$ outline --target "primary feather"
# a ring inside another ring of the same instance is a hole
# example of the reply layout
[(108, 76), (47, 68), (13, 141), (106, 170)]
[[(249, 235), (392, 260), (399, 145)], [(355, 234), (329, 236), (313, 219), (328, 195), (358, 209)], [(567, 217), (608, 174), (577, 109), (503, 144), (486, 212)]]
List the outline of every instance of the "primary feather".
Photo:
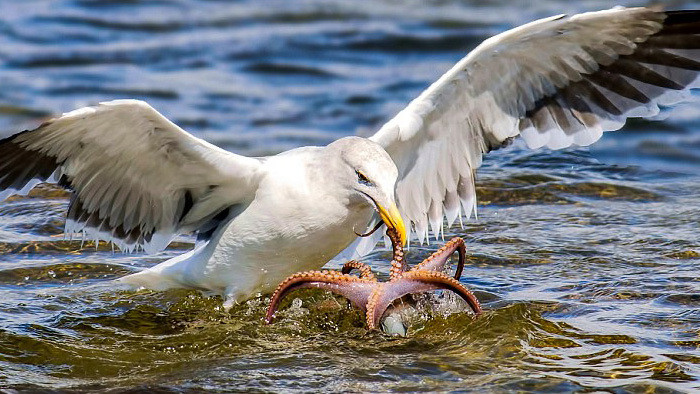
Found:
[(470, 215), (476, 211), (475, 171), (481, 164), (483, 155), (508, 143), (515, 137), (522, 137), (531, 149), (545, 146), (555, 149), (576, 145), (583, 146), (597, 141), (604, 131), (619, 129), (630, 116), (650, 117), (659, 113), (659, 106), (668, 106), (688, 97), (689, 89), (697, 87), (700, 68), (700, 11), (660, 11), (643, 8), (617, 8), (609, 10), (569, 16), (562, 15), (535, 21), (486, 40), (458, 63), (371, 137), (386, 149), (398, 167), (397, 200), (404, 218), (410, 220), (421, 242), (428, 239), (430, 227), (436, 237), (446, 215), (450, 226), (462, 212)]
[(53, 181), (73, 191), (67, 217), (66, 234), (85, 232), (90, 239), (102, 239), (116, 243), (121, 249), (129, 251), (141, 247), (152, 253), (161, 250), (180, 232), (195, 231), (219, 212), (232, 205), (251, 198), (260, 164), (258, 160), (232, 154), (187, 133), (161, 115), (146, 103), (134, 100), (119, 100), (77, 110), (45, 123), (35, 130), (24, 132), (0, 141), (0, 200), (19, 192), (25, 192), (39, 181)]

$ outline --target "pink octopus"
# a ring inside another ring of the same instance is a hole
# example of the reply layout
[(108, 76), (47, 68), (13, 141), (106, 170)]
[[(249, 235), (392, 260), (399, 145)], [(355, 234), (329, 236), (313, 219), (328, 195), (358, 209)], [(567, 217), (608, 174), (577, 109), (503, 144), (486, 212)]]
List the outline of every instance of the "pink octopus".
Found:
[[(393, 250), (389, 282), (379, 282), (368, 265), (355, 261), (350, 261), (345, 264), (340, 272), (328, 270), (300, 272), (290, 276), (279, 285), (273, 295), (265, 317), (266, 325), (271, 323), (282, 299), (293, 290), (305, 288), (320, 288), (345, 297), (356, 307), (366, 312), (366, 321), (370, 330), (377, 329), (383, 315), (394, 301), (406, 295), (441, 289), (451, 290), (465, 300), (476, 316), (482, 312), (480, 304), (472, 292), (458, 281), (463, 269), (466, 252), (464, 240), (456, 236), (421, 263), (410, 269), (405, 261), (403, 249), (397, 233), (390, 228), (387, 233), (392, 242)], [(460, 254), (456, 271), (453, 277), (442, 272), (448, 259), (456, 251)], [(354, 269), (360, 270), (359, 277), (348, 274)]]

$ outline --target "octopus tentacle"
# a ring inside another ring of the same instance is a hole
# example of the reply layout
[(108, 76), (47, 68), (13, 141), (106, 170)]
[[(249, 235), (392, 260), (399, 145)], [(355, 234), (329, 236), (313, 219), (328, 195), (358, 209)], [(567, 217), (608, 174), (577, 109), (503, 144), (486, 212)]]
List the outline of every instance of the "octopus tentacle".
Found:
[(357, 236), (362, 237), (367, 237), (371, 235), (379, 229), (384, 223), (385, 222), (379, 221), (373, 228), (366, 233), (358, 233), (355, 231), (354, 231)]
[(455, 280), (460, 278), (463, 270), (466, 258), (466, 246), (464, 240), (459, 237), (454, 237), (438, 250), (422, 262), (411, 269), (411, 271), (425, 270), (442, 272), (449, 257), (456, 251), (458, 252), (459, 258), (456, 270), (454, 276)]
[(376, 281), (372, 281), (345, 274), (335, 271), (311, 271), (294, 274), (281, 283), (276, 290), (273, 295), (266, 313), (265, 322), (267, 324), (271, 323), (281, 300), (291, 291), (303, 288), (318, 288), (330, 291), (334, 293), (346, 297), (354, 306), (364, 309), (366, 305), (366, 301), (374, 287), (376, 286)]
[[(390, 272), (390, 280), (386, 282), (378, 282), (369, 265), (355, 261), (349, 261), (343, 266), (341, 271), (312, 271), (295, 274), (281, 283), (273, 295), (266, 314), (265, 322), (269, 324), (272, 320), (282, 298), (292, 291), (301, 288), (317, 288), (324, 289), (348, 298), (351, 303), (365, 312), (369, 330), (377, 329), (383, 315), (394, 301), (406, 295), (442, 289), (454, 292), (465, 300), (476, 316), (482, 312), (480, 304), (472, 292), (459, 282), (466, 258), (466, 247), (464, 242), (459, 236), (452, 239), (436, 252), (415, 267), (409, 270), (400, 238), (395, 229), (390, 228), (386, 231), (392, 242), (393, 254)], [(444, 274), (442, 271), (448, 259), (456, 250), (460, 256), (454, 277)], [(361, 270), (359, 277), (348, 274), (355, 269)]]
[(452, 291), (459, 295), (467, 303), (476, 316), (483, 312), (480, 303), (474, 294), (463, 284), (455, 278), (440, 272), (428, 271), (416, 271), (414, 272), (405, 274), (404, 278), (409, 280), (414, 279), (426, 283), (432, 284), (440, 288)]
[(419, 271), (411, 271), (404, 273), (401, 277), (386, 283), (385, 286), (379, 287), (374, 290), (370, 296), (367, 304), (366, 317), (369, 328), (373, 329), (377, 327), (383, 315), (390, 305), (396, 300), (406, 295), (442, 289), (453, 291), (465, 300), (476, 316), (481, 314), (482, 310), (479, 302), (471, 291), (469, 290), (456, 279), (441, 272), (421, 270)]
[(342, 274), (348, 274), (354, 269), (360, 270), (359, 278), (369, 280), (376, 282), (377, 280), (369, 265), (353, 260), (351, 260), (344, 264), (341, 270)]
[[(374, 289), (368, 298), (365, 312), (366, 316), (366, 320), (369, 330), (375, 330), (379, 324), (382, 316), (388, 307), (391, 303), (385, 305), (381, 308), (377, 307), (382, 303), (382, 296), (384, 293), (383, 285)], [(376, 316), (381, 309), (379, 316)]]
[(387, 234), (392, 242), (393, 254), (393, 258), (391, 263), (390, 276), (390, 280), (398, 277), (404, 272), (408, 270), (408, 268), (400, 238), (397, 231), (392, 228), (387, 229)]

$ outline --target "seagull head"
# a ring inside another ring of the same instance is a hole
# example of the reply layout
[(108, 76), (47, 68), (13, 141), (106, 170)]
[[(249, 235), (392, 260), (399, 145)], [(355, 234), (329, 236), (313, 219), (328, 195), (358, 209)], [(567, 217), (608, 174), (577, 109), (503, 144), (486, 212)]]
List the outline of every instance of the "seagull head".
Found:
[(340, 159), (339, 165), (342, 176), (337, 179), (345, 191), (350, 205), (370, 206), (377, 212), (381, 219), (388, 227), (396, 230), (403, 245), (406, 243), (406, 229), (395, 199), (395, 188), (398, 175), (397, 167), (388, 154), (379, 144), (361, 137), (344, 137), (328, 145), (328, 152), (336, 158)]

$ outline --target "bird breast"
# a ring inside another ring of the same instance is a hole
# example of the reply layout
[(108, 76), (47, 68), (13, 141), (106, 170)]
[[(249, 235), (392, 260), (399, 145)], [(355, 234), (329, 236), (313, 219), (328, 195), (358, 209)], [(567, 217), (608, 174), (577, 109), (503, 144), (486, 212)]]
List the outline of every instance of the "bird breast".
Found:
[(207, 267), (207, 278), (216, 278), (224, 288), (230, 282), (240, 282), (242, 277), (259, 291), (273, 290), (280, 281), (296, 272), (319, 268), (347, 247), (356, 237), (354, 230), (360, 232), (365, 229), (373, 211), (371, 207), (347, 206), (347, 199), (341, 196), (334, 198), (334, 194), (324, 189), (330, 186), (328, 180), (308, 177), (303, 164), (290, 160), (280, 163), (266, 164), (266, 175), (261, 181), (255, 198), (245, 210), (230, 222), (222, 234)]

